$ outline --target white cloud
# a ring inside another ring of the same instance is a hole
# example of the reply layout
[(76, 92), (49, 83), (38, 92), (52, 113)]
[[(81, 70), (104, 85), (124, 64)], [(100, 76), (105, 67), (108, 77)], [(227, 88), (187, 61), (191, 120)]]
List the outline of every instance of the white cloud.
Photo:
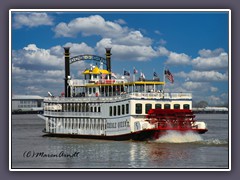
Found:
[(110, 38), (105, 38), (98, 42), (96, 46), (96, 49), (98, 53), (103, 55), (103, 49), (106, 47), (111, 47), (112, 49), (112, 53), (115, 59), (130, 60), (144, 61), (149, 60), (152, 58), (157, 57), (157, 54), (154, 49), (150, 46), (145, 46), (135, 45), (130, 46), (124, 45), (114, 44)]
[(213, 50), (214, 51), (207, 49), (198, 50), (200, 51), (198, 52), (200, 56), (204, 58), (215, 57), (219, 56), (220, 54), (224, 52), (225, 51), (221, 48), (220, 48)]
[(48, 81), (53, 83), (57, 83), (61, 81), (62, 83), (62, 79), (60, 78), (55, 78), (58, 77), (64, 77), (65, 70), (38, 70), (26, 69), (15, 66), (12, 63), (12, 75), (13, 77), (28, 83), (40, 82), (44, 82)]
[(217, 92), (218, 90), (218, 88), (216, 87), (210, 87), (211, 92)]
[(12, 57), (12, 63), (13, 63), (17, 66), (21, 65), (22, 66), (27, 65), (31, 65), (36, 67), (39, 66), (48, 66), (48, 68), (63, 68), (64, 64), (64, 51), (63, 47), (68, 46), (66, 47), (71, 47), (70, 49), (71, 57), (82, 54), (94, 54), (94, 49), (84, 43), (76, 44), (78, 43), (66, 43), (65, 45), (61, 46), (56, 46), (52, 47), (49, 49), (45, 49), (39, 48), (34, 44), (30, 44), (22, 49), (20, 50), (13, 50)]
[(228, 66), (228, 54), (223, 51), (224, 50), (220, 48), (213, 51), (209, 50), (205, 50), (205, 49), (199, 51), (200, 57), (198, 57), (192, 60), (193, 67), (197, 69), (205, 70), (209, 70), (220, 69), (227, 68)]
[(120, 24), (124, 25), (122, 24), (128, 24), (122, 19), (117, 19), (119, 20), (115, 20), (114, 22)]
[(61, 89), (62, 91), (63, 87), (64, 70), (38, 70), (26, 69), (14, 66), (14, 64), (12, 64), (12, 72), (13, 92), (15, 94), (26, 94), (34, 94), (43, 95), (41, 96), (47, 95), (48, 90), (54, 91), (54, 94), (58, 94), (59, 96)]
[(188, 78), (189, 80), (202, 82), (213, 81), (227, 81), (228, 79), (228, 78), (227, 74), (223, 74), (215, 71), (200, 71), (192, 70), (192, 71), (188, 73), (182, 72), (184, 71), (177, 73), (176, 74), (177, 77)]
[(207, 83), (197, 82), (188, 81), (188, 82), (183, 83), (182, 86), (188, 91), (193, 91), (197, 90), (198, 91), (202, 91), (203, 89), (203, 87), (207, 87), (208, 86)]
[(34, 44), (29, 44), (28, 46), (23, 48), (24, 50), (29, 51), (37, 51), (38, 49), (36, 45)]
[(169, 56), (171, 52), (164, 47), (160, 46), (158, 49), (158, 52), (159, 56)]
[(223, 99), (220, 99), (222, 98), (214, 95), (211, 95), (207, 97), (207, 100), (210, 105), (219, 106), (224, 105), (224, 103), (225, 103)]
[(154, 33), (158, 35), (162, 35), (162, 34), (159, 30), (155, 30)]
[(47, 15), (47, 13), (36, 13), (38, 12), (30, 13), (25, 13), (17, 12), (19, 13), (15, 13), (13, 17), (13, 27), (16, 28), (22, 28), (24, 26), (31, 27), (35, 27), (45, 25), (53, 25), (53, 18)]
[(57, 25), (54, 30), (57, 36), (69, 37), (73, 37), (80, 33), (85, 36), (96, 35), (98, 35), (104, 37), (115, 37), (121, 35), (126, 32), (127, 32), (127, 28), (123, 28), (117, 23), (116, 23), (109, 21), (105, 21), (105, 19), (99, 15), (91, 15), (93, 16), (77, 18), (71, 21), (67, 24), (62, 22)]
[(18, 51), (13, 50), (12, 57), (12, 62), (15, 64), (26, 64), (40, 66), (38, 65), (56, 66), (60, 66), (64, 64), (62, 63), (60, 63), (62, 59), (58, 59), (60, 58), (55, 55), (50, 54), (50, 50), (38, 48), (35, 44), (29, 44), (29, 45), (25, 47), (21, 50), (16, 50)]
[(186, 65), (190, 64), (190, 60), (191, 58), (187, 55), (183, 53), (179, 53), (181, 54), (174, 52), (170, 52), (168, 58), (166, 62), (166, 64), (179, 65)]
[(113, 40), (114, 43), (121, 45), (125, 45), (130, 46), (139, 45), (146, 46), (151, 45), (152, 41), (150, 38), (148, 38), (144, 37), (140, 31), (130, 31), (128, 34), (120, 38), (114, 39)]
[(82, 54), (94, 54), (95, 52), (93, 48), (89, 46), (85, 43), (71, 43), (69, 42), (67, 43), (62, 46), (58, 45), (58, 46), (51, 47), (50, 50), (50, 54), (56, 56), (60, 58), (62, 58), (63, 52), (64, 54), (64, 48), (62, 47), (70, 47), (70, 55), (71, 57)]
[(164, 45), (168, 42), (167, 41), (163, 39), (160, 39), (158, 43), (163, 46)]
[(149, 37), (144, 37), (140, 31), (121, 26), (124, 22), (125, 21), (121, 19), (115, 22), (107, 21), (101, 16), (99, 15), (91, 15), (93, 16), (77, 18), (71, 21), (67, 24), (67, 23), (62, 22), (57, 25), (54, 30), (57, 37), (63, 36), (64, 37), (74, 37), (78, 35), (78, 34), (82, 34), (84, 36), (89, 36), (96, 35), (102, 37), (103, 39), (107, 38), (111, 38), (112, 42), (116, 44), (123, 45), (133, 46), (138, 45), (147, 46), (151, 45), (152, 41)]
[(75, 43), (67, 43), (62, 47), (70, 47), (70, 51), (71, 55), (70, 56), (72, 57), (77, 55), (86, 54), (95, 54), (95, 50), (91, 47), (89, 46), (85, 43), (79, 43), (81, 44)]
[(226, 105), (227, 101), (227, 99), (220, 96), (215, 95), (199, 94), (195, 94), (197, 95), (193, 96), (194, 100), (194, 102), (206, 101), (207, 102), (209, 106), (217, 106), (217, 107)]

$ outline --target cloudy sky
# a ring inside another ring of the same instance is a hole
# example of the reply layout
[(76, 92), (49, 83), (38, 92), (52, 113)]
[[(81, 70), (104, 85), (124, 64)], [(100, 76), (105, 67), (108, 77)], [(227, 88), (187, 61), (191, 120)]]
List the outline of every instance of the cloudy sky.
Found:
[[(64, 67), (63, 46), (70, 46), (71, 57), (82, 54), (95, 54), (105, 57), (105, 47), (112, 47), (112, 71), (116, 74), (121, 75), (124, 70), (128, 70), (132, 75), (134, 66), (140, 72), (144, 73), (147, 79), (152, 79), (155, 71), (163, 80), (163, 73), (164, 67), (168, 68), (174, 76), (174, 83), (167, 82), (166, 87), (166, 92), (189, 92), (193, 93), (193, 100), (196, 102), (203, 100), (207, 101), (211, 105), (223, 105), (228, 102), (229, 62), (229, 45), (228, 12), (146, 12), (104, 12), (100, 11), (76, 12), (55, 12), (51, 11), (31, 12), (20, 12), (12, 11), (11, 16), (11, 38), (12, 54), (10, 58), (12, 65), (12, 94), (29, 94), (45, 96), (49, 90), (55, 95), (60, 95), (64, 90)], [(84, 69), (89, 66), (91, 62), (77, 62), (71, 65), (71, 74), (72, 78), (80, 78)]]

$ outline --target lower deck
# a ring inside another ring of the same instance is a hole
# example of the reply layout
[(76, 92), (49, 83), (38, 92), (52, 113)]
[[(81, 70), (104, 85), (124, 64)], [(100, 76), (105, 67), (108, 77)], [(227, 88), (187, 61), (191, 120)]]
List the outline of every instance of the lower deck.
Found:
[(131, 132), (130, 123), (130, 118), (118, 118), (117, 120), (101, 118), (73, 118), (69, 117), (65, 118), (53, 117), (48, 117), (44, 120), (46, 120), (46, 124), (45, 131), (48, 133), (70, 134), (87, 135), (114, 135), (130, 133)]

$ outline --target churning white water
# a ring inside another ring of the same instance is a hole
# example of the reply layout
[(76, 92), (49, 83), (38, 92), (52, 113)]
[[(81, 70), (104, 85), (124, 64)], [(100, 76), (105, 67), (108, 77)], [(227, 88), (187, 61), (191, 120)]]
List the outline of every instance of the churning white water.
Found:
[(156, 140), (156, 142), (165, 143), (181, 143), (194, 142), (201, 141), (203, 140), (201, 136), (198, 134), (191, 132), (182, 133), (175, 131), (170, 131), (165, 135), (161, 136), (160, 138)]

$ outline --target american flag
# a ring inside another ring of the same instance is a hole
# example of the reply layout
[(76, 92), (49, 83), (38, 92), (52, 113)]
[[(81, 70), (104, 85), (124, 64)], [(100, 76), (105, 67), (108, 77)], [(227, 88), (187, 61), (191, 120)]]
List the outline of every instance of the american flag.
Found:
[(124, 76), (130, 76), (130, 72), (124, 70)]
[(158, 77), (157, 73), (155, 71), (153, 74), (154, 77)]
[(134, 69), (133, 73), (136, 74), (138, 73), (137, 69), (134, 68)]
[(169, 70), (165, 70), (165, 75), (171, 83), (174, 83), (174, 77), (173, 76)]
[(117, 77), (112, 71), (111, 76), (114, 77), (116, 80)]
[(144, 79), (145, 79), (145, 77), (144, 73), (141, 72), (140, 77)]

